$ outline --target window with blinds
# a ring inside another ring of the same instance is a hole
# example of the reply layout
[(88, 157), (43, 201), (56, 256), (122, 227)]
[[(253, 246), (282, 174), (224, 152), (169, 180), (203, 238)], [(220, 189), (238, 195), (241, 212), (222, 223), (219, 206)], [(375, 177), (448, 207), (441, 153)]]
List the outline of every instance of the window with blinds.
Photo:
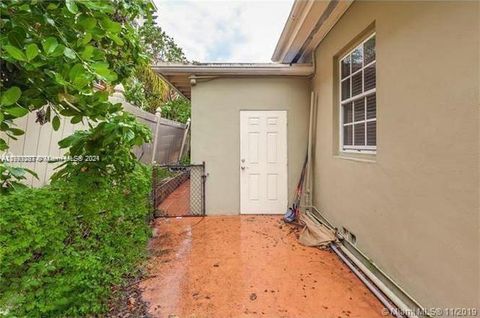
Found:
[(375, 33), (366, 39), (341, 59), (339, 63), (340, 73), (340, 115), (341, 147), (342, 151), (367, 152), (376, 152), (376, 67), (375, 44)]

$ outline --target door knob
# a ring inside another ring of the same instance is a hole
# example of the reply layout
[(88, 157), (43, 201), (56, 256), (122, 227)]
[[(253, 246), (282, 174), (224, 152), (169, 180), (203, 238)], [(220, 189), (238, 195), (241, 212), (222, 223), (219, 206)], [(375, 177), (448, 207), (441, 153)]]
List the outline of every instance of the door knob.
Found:
[(245, 170), (245, 166), (241, 166), (241, 169), (244, 170)]

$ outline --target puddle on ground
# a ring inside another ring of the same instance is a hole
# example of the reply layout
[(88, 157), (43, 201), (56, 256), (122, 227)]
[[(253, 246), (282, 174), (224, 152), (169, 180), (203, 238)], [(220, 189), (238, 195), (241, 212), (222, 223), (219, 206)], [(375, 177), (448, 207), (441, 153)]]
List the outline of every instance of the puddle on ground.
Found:
[(280, 220), (280, 216), (244, 216), (216, 217), (212, 216), (203, 218), (157, 219), (155, 223), (156, 232), (162, 234), (153, 238), (150, 246), (151, 250), (166, 250), (170, 251), (151, 258), (148, 267), (152, 278), (142, 281), (143, 299), (149, 303), (149, 311), (153, 317), (306, 317), (367, 317), (371, 318), (382, 317), (382, 306), (379, 302), (333, 253), (299, 245), (294, 231)]

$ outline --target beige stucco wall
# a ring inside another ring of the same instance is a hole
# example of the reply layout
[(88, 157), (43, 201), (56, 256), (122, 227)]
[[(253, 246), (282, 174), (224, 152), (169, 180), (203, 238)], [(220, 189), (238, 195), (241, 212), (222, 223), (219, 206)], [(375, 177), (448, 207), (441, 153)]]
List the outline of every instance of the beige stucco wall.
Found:
[(240, 110), (287, 110), (288, 186), (288, 195), (292, 195), (295, 184), (298, 180), (306, 153), (307, 143), (309, 107), (310, 103), (309, 79), (261, 77), (259, 78), (222, 78), (203, 82), (199, 81), (196, 86), (192, 87), (192, 106), (191, 157), (193, 163), (206, 162), (206, 170), (208, 174), (206, 185), (206, 208), (207, 214), (238, 214), (240, 206)]
[[(479, 275), (480, 248), (479, 243), (479, 24), (479, 2), (420, 2), (356, 1), (336, 25), (316, 50), (316, 75), (312, 82), (313, 88), (318, 94), (318, 122), (315, 170), (315, 204), (337, 227), (344, 226), (356, 234), (358, 247), (417, 300), (426, 307), (465, 307), (480, 306)], [(377, 70), (377, 155), (369, 162), (353, 161), (337, 156), (336, 82), (334, 76), (335, 55), (345, 50), (347, 45), (373, 23), (376, 34)]]

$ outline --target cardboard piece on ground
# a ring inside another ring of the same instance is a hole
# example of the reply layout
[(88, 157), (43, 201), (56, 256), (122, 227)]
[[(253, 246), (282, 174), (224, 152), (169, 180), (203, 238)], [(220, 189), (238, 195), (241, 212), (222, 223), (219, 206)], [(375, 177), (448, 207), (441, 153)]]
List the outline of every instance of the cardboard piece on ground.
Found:
[(325, 247), (336, 239), (333, 231), (332, 231), (322, 224), (315, 221), (308, 215), (302, 212), (300, 216), (300, 221), (305, 225), (301, 232), (299, 237), (299, 241), (302, 245), (309, 246)]

